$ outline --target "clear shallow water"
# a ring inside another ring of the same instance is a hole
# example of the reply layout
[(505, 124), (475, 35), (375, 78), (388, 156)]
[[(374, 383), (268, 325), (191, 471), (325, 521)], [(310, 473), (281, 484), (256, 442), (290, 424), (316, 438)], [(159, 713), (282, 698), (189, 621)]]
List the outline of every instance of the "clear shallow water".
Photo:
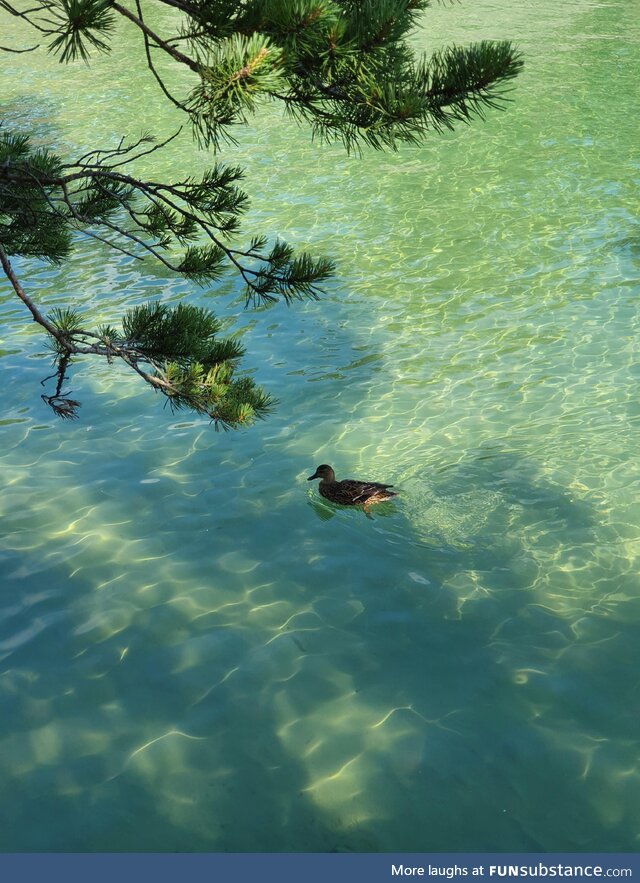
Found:
[[(557, 4), (544, 0), (520, 10), (501, 0), (431, 10), (416, 45), (506, 36), (520, 42), (528, 62), (507, 112), (394, 156), (369, 154), (359, 160), (310, 145), (306, 134), (269, 112), (227, 157), (246, 166), (256, 226), (335, 256), (341, 273), (323, 302), (242, 314), (233, 280), (220, 291), (202, 291), (89, 248), (65, 271), (23, 268), (23, 281), (49, 307), (72, 298), (109, 319), (130, 299), (193, 297), (213, 307), (244, 335), (254, 374), (281, 399), (278, 414), (246, 433), (215, 433), (205, 422), (163, 411), (160, 401), (124, 374), (78, 366), (71, 385), (82, 404), (80, 422), (61, 424), (40, 403), (40, 381), (49, 370), (39, 337), (8, 292), (1, 299), (0, 366), (5, 393), (0, 430), (2, 536), (0, 540), (0, 848), (7, 850), (637, 850), (639, 842), (640, 578), (638, 295), (640, 288), (638, 14), (628, 2)], [(9, 118), (37, 122), (44, 135), (71, 149), (143, 127), (168, 135), (175, 121), (141, 69), (129, 67), (124, 47), (75, 77), (40, 58), (2, 60)], [(304, 479), (324, 460), (341, 474), (394, 481), (403, 495), (367, 516), (328, 507)], [(204, 162), (185, 136), (179, 151), (157, 163), (177, 175)]]

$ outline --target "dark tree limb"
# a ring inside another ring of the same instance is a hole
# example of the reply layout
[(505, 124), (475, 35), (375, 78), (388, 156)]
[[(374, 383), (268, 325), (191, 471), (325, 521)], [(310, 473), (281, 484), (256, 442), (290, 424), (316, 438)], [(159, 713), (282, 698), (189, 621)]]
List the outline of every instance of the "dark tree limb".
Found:
[(160, 38), (144, 21), (118, 2), (112, 2), (111, 7), (137, 26), (146, 36), (150, 38), (171, 57), (175, 60), (185, 65), (198, 74), (201, 68), (197, 62)]

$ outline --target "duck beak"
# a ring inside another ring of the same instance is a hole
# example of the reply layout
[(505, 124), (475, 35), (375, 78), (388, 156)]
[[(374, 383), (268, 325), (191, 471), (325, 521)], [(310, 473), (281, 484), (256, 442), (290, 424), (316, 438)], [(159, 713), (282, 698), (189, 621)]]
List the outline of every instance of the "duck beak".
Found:
[(317, 471), (311, 476), (307, 478), (308, 481), (313, 480), (319, 477)]

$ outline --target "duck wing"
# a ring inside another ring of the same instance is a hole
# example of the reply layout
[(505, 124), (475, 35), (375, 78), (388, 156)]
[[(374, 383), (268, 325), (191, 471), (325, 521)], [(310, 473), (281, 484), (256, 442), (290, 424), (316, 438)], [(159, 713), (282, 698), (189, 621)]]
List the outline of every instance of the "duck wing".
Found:
[(394, 485), (375, 482), (366, 482), (348, 479), (338, 482), (352, 503), (362, 502), (379, 493), (385, 491)]

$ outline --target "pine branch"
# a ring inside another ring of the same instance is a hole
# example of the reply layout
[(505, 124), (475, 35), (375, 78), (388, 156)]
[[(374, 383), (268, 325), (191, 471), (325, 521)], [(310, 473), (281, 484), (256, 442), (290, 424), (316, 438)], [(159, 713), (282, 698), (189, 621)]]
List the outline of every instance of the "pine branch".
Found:
[(43, 386), (49, 380), (56, 376), (57, 383), (53, 395), (42, 394), (41, 397), (44, 402), (51, 407), (54, 412), (63, 419), (78, 419), (77, 409), (81, 406), (79, 402), (69, 398), (69, 392), (62, 392), (62, 387), (65, 382), (68, 369), (71, 361), (71, 357), (68, 353), (59, 358), (55, 373), (41, 382)]
[[(30, 312), (33, 319), (50, 335), (56, 354), (56, 388), (52, 396), (43, 395), (42, 399), (63, 419), (75, 419), (80, 403), (70, 398), (62, 389), (72, 357), (89, 355), (106, 358), (109, 362), (118, 359), (136, 373), (149, 385), (164, 395), (172, 408), (187, 408), (209, 417), (218, 427), (235, 428), (266, 416), (273, 409), (274, 401), (247, 377), (234, 377), (236, 364), (245, 352), (235, 340), (218, 340), (219, 323), (208, 310), (182, 304), (174, 308), (159, 303), (147, 304), (128, 311), (123, 318), (122, 332), (106, 328), (99, 333), (84, 329), (77, 314), (71, 309), (54, 311), (49, 318), (43, 314), (19, 282), (4, 249), (0, 245), (0, 263), (15, 292)], [(143, 368), (144, 363), (152, 368), (151, 372)]]
[(60, 54), (60, 62), (72, 61), (79, 58), (87, 62), (89, 55), (89, 47), (104, 52), (109, 51), (109, 45), (102, 37), (108, 37), (114, 26), (114, 18), (110, 10), (112, 6), (111, 0), (53, 0), (42, 5), (52, 17), (52, 26), (57, 34), (49, 45), (49, 51)]
[(20, 49), (13, 48), (0, 45), (0, 51), (18, 54), (22, 54), (32, 52), (39, 48), (39, 44), (35, 44), (37, 45), (31, 47)]
[(270, 42), (269, 38), (257, 33), (248, 37), (237, 33), (229, 37), (207, 45), (198, 54), (200, 81), (189, 95), (187, 106), (195, 136), (201, 145), (217, 148), (223, 139), (234, 143), (230, 131), (231, 126), (247, 122), (248, 114), (255, 111), (258, 98), (278, 89), (282, 82), (282, 50)]
[[(90, 49), (107, 50), (115, 13), (125, 18), (142, 32), (147, 66), (166, 98), (189, 118), (194, 135), (201, 145), (217, 149), (224, 140), (234, 144), (233, 127), (246, 124), (260, 101), (272, 98), (283, 102), (287, 113), (311, 125), (312, 135), (328, 142), (340, 141), (349, 152), (367, 145), (376, 149), (395, 148), (402, 142), (417, 143), (431, 130), (447, 128), (504, 104), (504, 86), (523, 66), (518, 52), (508, 43), (482, 43), (465, 48), (451, 47), (427, 60), (416, 59), (408, 39), (418, 17), (429, 6), (428, 0), (189, 0), (152, 0), (185, 13), (178, 34), (164, 37), (146, 23), (139, 0), (135, 0), (137, 15), (118, 0), (48, 0), (22, 11), (10, 0), (0, 0), (0, 7), (54, 37), (50, 47), (66, 60), (76, 57), (87, 58)], [(186, 99), (176, 96), (160, 72), (152, 52), (159, 52), (188, 69), (198, 80)], [(178, 43), (191, 49), (190, 53), (178, 48)]]
[[(503, 106), (507, 89), (523, 65), (519, 52), (509, 42), (483, 42), (467, 47), (450, 46), (427, 59), (417, 59), (411, 45), (411, 30), (430, 0), (150, 0), (144, 15), (141, 0), (133, 0), (134, 13), (122, 0), (0, 0), (0, 13), (20, 18), (41, 34), (61, 60), (88, 59), (91, 51), (109, 51), (119, 17), (140, 30), (147, 67), (167, 100), (188, 117), (196, 141), (215, 149), (225, 140), (233, 143), (233, 128), (247, 123), (262, 101), (279, 101), (290, 116), (309, 125), (313, 138), (342, 143), (348, 151), (369, 147), (396, 150), (401, 143), (420, 143), (430, 131), (438, 131)], [(202, 283), (216, 280), (228, 268), (242, 280), (247, 305), (316, 297), (335, 268), (330, 260), (295, 252), (288, 244), (255, 235), (248, 246), (234, 244), (249, 201), (240, 186), (241, 169), (217, 165), (200, 177), (168, 182), (135, 177), (129, 165), (168, 145), (178, 133), (157, 144), (149, 135), (107, 149), (94, 147), (74, 162), (64, 162), (50, 151), (33, 149), (27, 138), (0, 131), (0, 248), (3, 269), (17, 296), (49, 335), (57, 358), (55, 394), (42, 397), (63, 418), (75, 417), (79, 405), (63, 391), (72, 357), (93, 356), (119, 360), (167, 397), (172, 407), (189, 407), (225, 425), (239, 425), (267, 412), (272, 402), (246, 378), (233, 378), (235, 362), (242, 352), (233, 342), (213, 340), (214, 327), (203, 313), (172, 311), (162, 305), (148, 305), (124, 316), (122, 328), (87, 329), (72, 310), (45, 316), (22, 288), (9, 262), (10, 254), (60, 263), (70, 255), (76, 235), (86, 236), (138, 260), (151, 257), (169, 270)], [(191, 79), (186, 98), (174, 93), (160, 63), (163, 57), (186, 68)], [(151, 26), (158, 3), (182, 13), (179, 25), (167, 37)], [(4, 46), (0, 50), (19, 53), (35, 50)]]
[(507, 42), (483, 42), (467, 47), (452, 46), (435, 55), (417, 71), (417, 79), (422, 85), (431, 112), (435, 121), (449, 127), (457, 120), (467, 121), (473, 113), (482, 116), (484, 107), (498, 108), (504, 100), (505, 85), (521, 71), (523, 64), (520, 54)]
[[(161, 90), (174, 106), (188, 114), (188, 110), (186, 106), (175, 97), (168, 88), (154, 65), (151, 53), (151, 46), (149, 36), (147, 32), (143, 30), (143, 37), (147, 66), (159, 85)], [(140, 2), (136, 0), (136, 8), (140, 22), (144, 21)], [(153, 44), (154, 48), (162, 49), (165, 47), (171, 47), (171, 41), (167, 41), (162, 45), (155, 43)]]
[(35, 6), (22, 11), (7, 0), (0, 0), (0, 8), (12, 15), (12, 16), (20, 18), (27, 22), (29, 25), (41, 33), (48, 35), (56, 33), (55, 28), (50, 27), (46, 27), (42, 24), (38, 23), (32, 16), (36, 13), (41, 13), (48, 9), (49, 4), (45, 2), (40, 3)]
[(199, 73), (199, 67), (198, 63), (162, 39), (139, 17), (135, 15), (115, 0), (110, 0), (110, 6), (138, 27), (146, 37), (150, 38), (167, 54), (176, 61), (186, 66), (196, 73)]
[(7, 254), (0, 243), (0, 263), (16, 294), (27, 307), (32, 315), (33, 321), (39, 324), (50, 334), (62, 343), (60, 333), (56, 328), (49, 320), (45, 318), (31, 298), (25, 292), (15, 274), (11, 265)]
[[(127, 145), (122, 140), (116, 149), (87, 152), (77, 163), (63, 164), (46, 155), (35, 159), (27, 141), (0, 135), (0, 210), (12, 221), (0, 236), (13, 254), (34, 255), (59, 260), (70, 250), (70, 229), (139, 259), (146, 253), (170, 270), (200, 282), (217, 280), (226, 267), (235, 268), (246, 285), (246, 303), (269, 303), (280, 297), (289, 302), (297, 298), (319, 296), (320, 286), (334, 270), (330, 261), (288, 251), (285, 261), (279, 246), (267, 251), (266, 240), (254, 240), (249, 250), (232, 246), (227, 239), (238, 232), (240, 219), (248, 207), (247, 195), (236, 185), (243, 175), (239, 168), (217, 165), (200, 178), (174, 183), (144, 181), (120, 170), (123, 165), (156, 149), (148, 137)], [(39, 252), (32, 241), (31, 232), (36, 228), (44, 232)], [(24, 190), (26, 215), (15, 199)], [(187, 246), (182, 256), (174, 256), (176, 246)], [(205, 237), (209, 245), (198, 244), (197, 237)], [(124, 215), (131, 223), (125, 226), (121, 221)], [(47, 251), (42, 249), (45, 240), (49, 243)], [(140, 150), (142, 143), (152, 145)], [(6, 161), (2, 162), (4, 144)]]

